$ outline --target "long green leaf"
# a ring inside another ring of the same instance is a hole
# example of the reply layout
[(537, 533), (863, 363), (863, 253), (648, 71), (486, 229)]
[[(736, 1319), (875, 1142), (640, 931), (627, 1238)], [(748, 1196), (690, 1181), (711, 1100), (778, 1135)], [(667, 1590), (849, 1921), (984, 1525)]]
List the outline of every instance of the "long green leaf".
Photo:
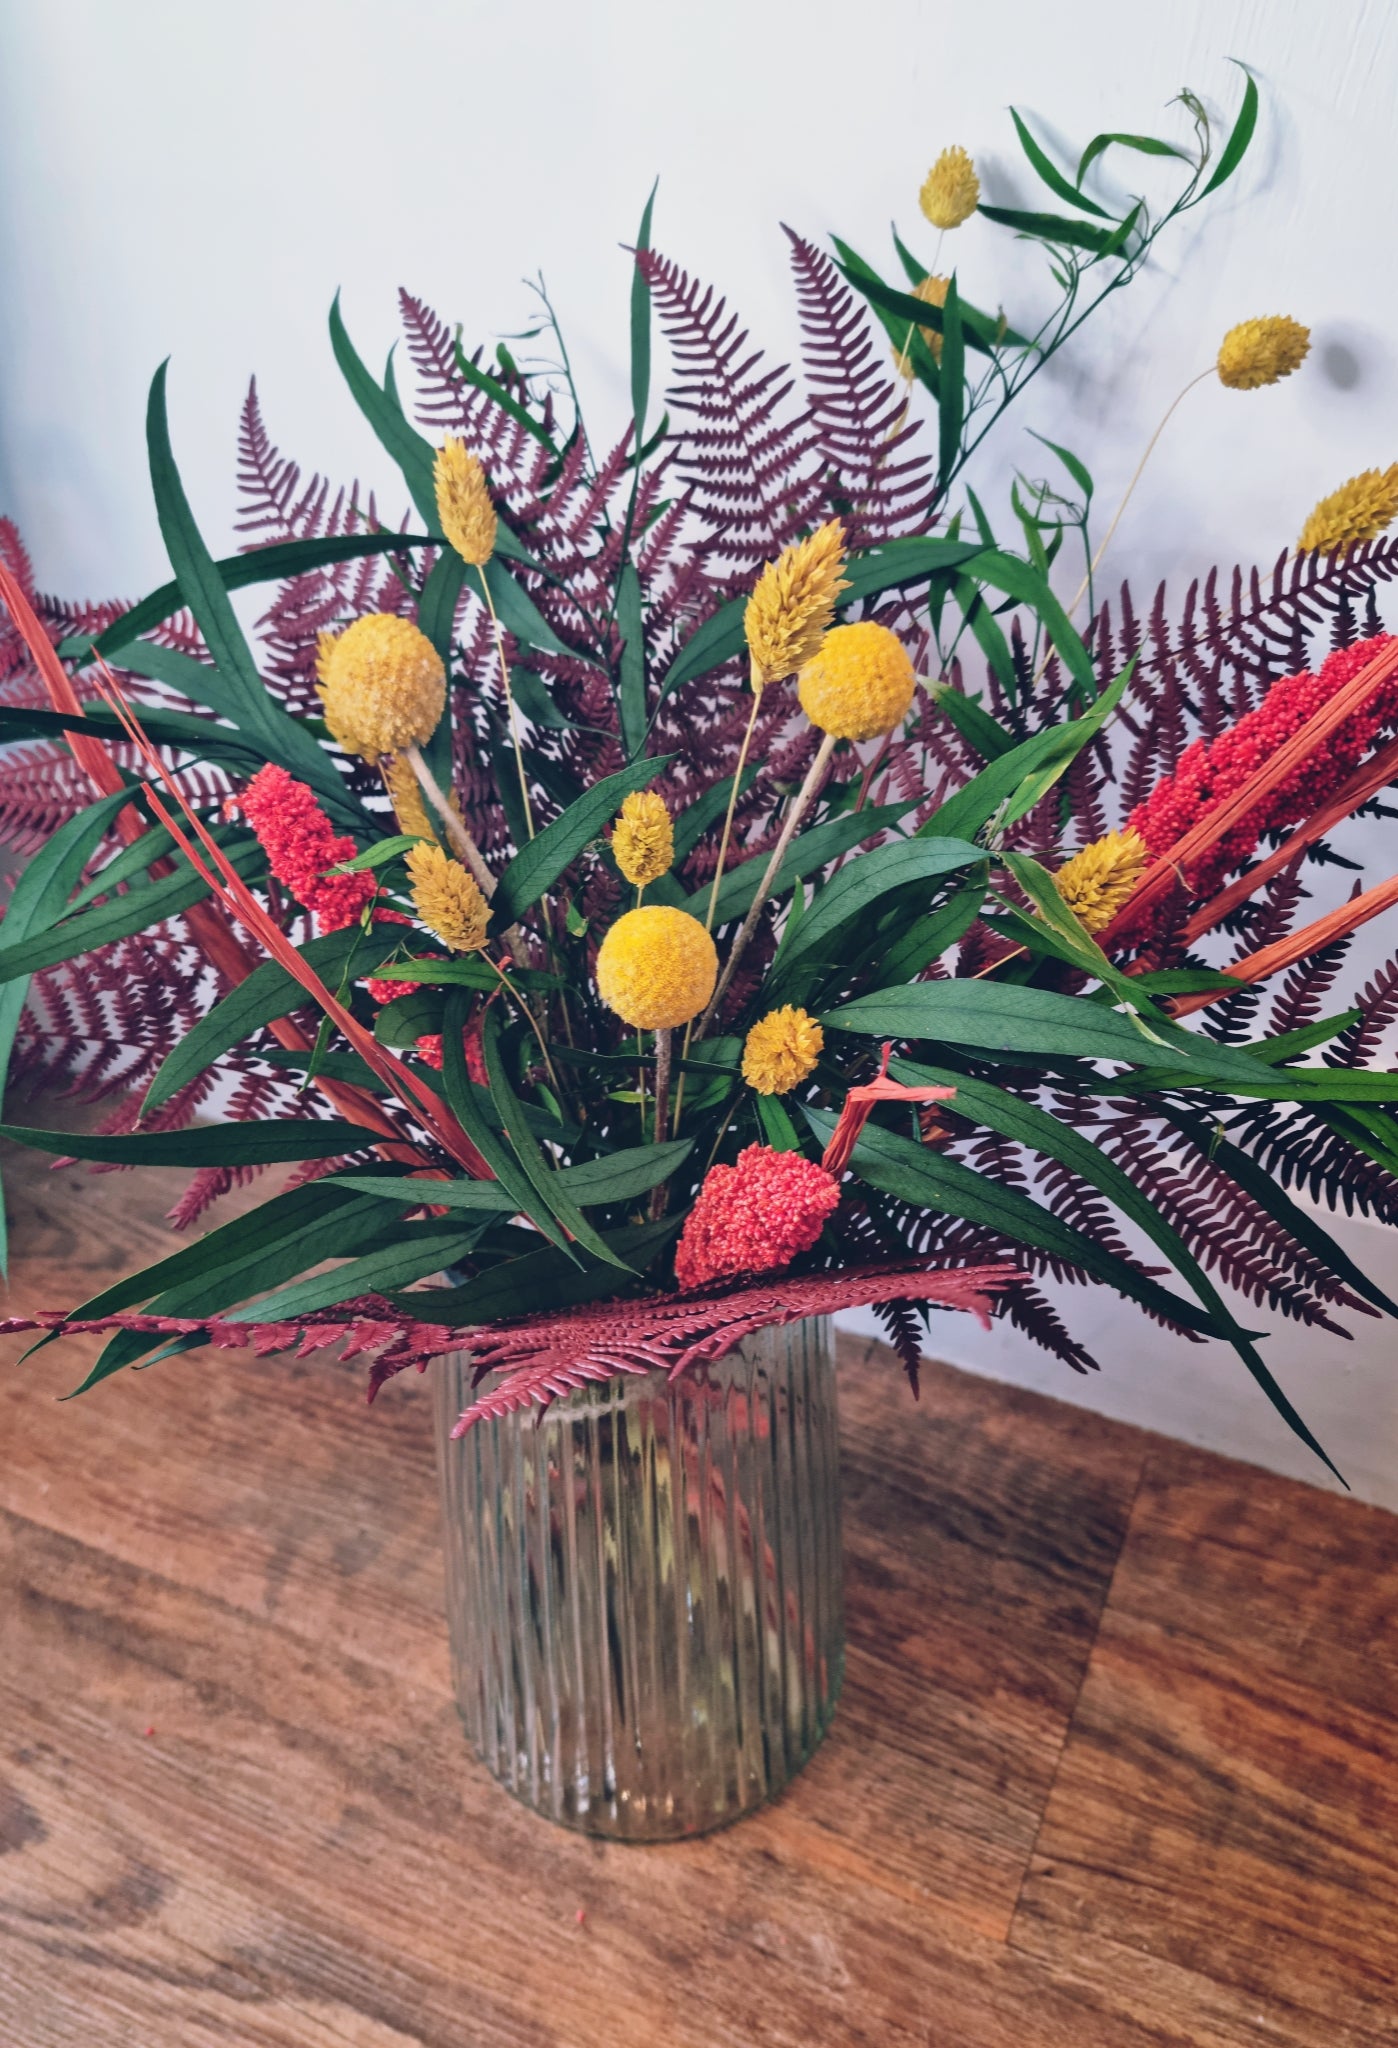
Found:
[(867, 921), (882, 898), (913, 883), (932, 881), (959, 868), (984, 864), (984, 851), (969, 842), (927, 838), (894, 841), (839, 869), (819, 892), (813, 905), (805, 913), (780, 958), (783, 974), (806, 959), (828, 952), (841, 932), (856, 920)]
[(981, 913), (985, 892), (984, 874), (981, 879), (968, 883), (938, 908), (917, 919), (895, 938), (874, 964), (873, 980), (876, 987), (893, 987), (911, 981), (963, 937)]
[[(1087, 171), (1096, 159), (1112, 146), (1126, 147), (1138, 153), (1158, 157), (1171, 157), (1190, 162), (1187, 152), (1178, 146), (1150, 136), (1118, 132), (1106, 132), (1094, 136), (1082, 153), (1077, 170), (1077, 183), (1080, 187)], [(1068, 192), (1075, 195), (1077, 204), (1091, 208), (1091, 204), (1075, 187), (1069, 187)], [(1103, 213), (1101, 208), (1092, 207), (1093, 212)]]
[(505, 1136), (539, 1198), (575, 1243), (604, 1261), (623, 1264), (586, 1219), (558, 1171), (547, 1163), (511, 1084), (500, 1051), (498, 1013), (487, 1008), (484, 1021), (483, 1042), (489, 1090), (504, 1124)]
[[(377, 532), (371, 533), (326, 535), (314, 539), (277, 543), (216, 560), (214, 565), (226, 591), (293, 577), (340, 562), (389, 553), (407, 552), (440, 543), (434, 536)], [(56, 649), (62, 658), (85, 661), (98, 652), (109, 660), (179, 610), (186, 601), (178, 583), (173, 580), (159, 586), (95, 637), (83, 633), (66, 637)]]
[[(301, 983), (277, 962), (268, 959), (218, 1003), (174, 1046), (153, 1078), (142, 1109), (146, 1115), (179, 1091), (221, 1056), (263, 1026), (303, 1006), (309, 999)], [(297, 949), (305, 960), (330, 987), (337, 986), (351, 958), (363, 973), (370, 973), (401, 943), (401, 930), (380, 925), (367, 934), (357, 926), (327, 934)]]
[[(1153, 1312), (1190, 1329), (1219, 1334), (1213, 1316), (1164, 1288), (1021, 1192), (974, 1170), (965, 1163), (872, 1123), (866, 1125), (851, 1156), (851, 1170), (869, 1185), (917, 1207), (928, 1208), (984, 1225), (1080, 1268)], [(805, 1107), (805, 1117), (818, 1138), (827, 1143), (837, 1120), (832, 1114)]]
[(1150, 1037), (1133, 1020), (1078, 997), (1013, 984), (967, 979), (926, 983), (869, 993), (823, 1017), (829, 1027), (874, 1037), (947, 1043), (990, 1054), (1023, 1054), (1050, 1059), (1105, 1060), (1185, 1074), (1195, 1081), (1254, 1084), (1254, 1077), (1266, 1074), (1250, 1056), (1171, 1025), (1153, 1025)]
[[(907, 812), (908, 804), (872, 807), (862, 812), (847, 812), (796, 835), (789, 845), (773, 884), (772, 895), (780, 895), (797, 880), (826, 867), (831, 861), (896, 823)], [(726, 872), (717, 894), (714, 922), (715, 929), (745, 915), (766, 872), (769, 854), (754, 855)], [(703, 922), (707, 914), (709, 890), (707, 886), (693, 893), (685, 907)]]
[[(123, 790), (98, 800), (59, 826), (33, 855), (14, 884), (0, 930), (7, 945), (15, 945), (61, 916), (71, 893), (118, 811), (130, 800)], [(0, 991), (0, 1103), (7, 1083), (8, 1066), (29, 986), (28, 975), (9, 980)], [(8, 1237), (4, 1203), (0, 1193), (0, 1276), (8, 1277)]]
[(230, 1312), (226, 1319), (231, 1322), (269, 1322), (330, 1308), (359, 1296), (404, 1286), (448, 1266), (462, 1253), (464, 1243), (461, 1223), (412, 1226), (412, 1233), (405, 1240), (352, 1258), (329, 1273), (316, 1275)]
[(576, 1263), (576, 1255), (564, 1245), (563, 1233), (546, 1203), (537, 1195), (513, 1148), (504, 1141), (482, 1112), (465, 1060), (464, 1034), (470, 1010), (470, 995), (464, 988), (448, 989), (443, 1016), (443, 1057), (442, 1080), (449, 1107), (497, 1179), (510, 1195), (514, 1209), (529, 1218), (551, 1243), (564, 1248), (566, 1259)]
[[(664, 1144), (635, 1147), (557, 1171), (556, 1180), (581, 1207), (600, 1206), (634, 1199), (670, 1177), (693, 1149), (695, 1139), (683, 1139)], [(514, 1204), (500, 1183), (463, 1181), (435, 1182), (399, 1176), (379, 1180), (346, 1174), (326, 1183), (403, 1204), (428, 1202), (454, 1210), (504, 1214), (514, 1213)]]
[(569, 1263), (561, 1252), (547, 1248), (507, 1260), (459, 1286), (425, 1291), (411, 1296), (390, 1297), (397, 1305), (437, 1323), (461, 1327), (487, 1324), (508, 1316), (527, 1313), (545, 1302), (558, 1309), (617, 1293), (630, 1277), (628, 1268), (640, 1272), (650, 1265), (681, 1227), (679, 1217), (604, 1233), (612, 1257), (627, 1264), (595, 1262), (583, 1268)]
[(504, 930), (540, 899), (589, 842), (599, 837), (605, 825), (616, 815), (623, 797), (644, 787), (662, 773), (675, 756), (671, 755), (636, 762), (595, 784), (531, 840), (526, 842), (501, 876), (492, 904), (496, 928)]
[(647, 733), (645, 652), (641, 586), (637, 570), (630, 561), (623, 565), (618, 581), (617, 600), (617, 624), (622, 640), (618, 702), (618, 710), (622, 739), (628, 756), (635, 756), (643, 749)]
[(997, 550), (981, 550), (967, 572), (975, 581), (989, 584), (1031, 608), (1040, 619), (1053, 646), (1080, 692), (1089, 699), (1097, 695), (1096, 677), (1089, 654), (1048, 583), (1047, 578), (1022, 558)]
[(1128, 665), (1080, 719), (1045, 728), (989, 764), (938, 808), (919, 830), (921, 834), (970, 839), (995, 818), (1005, 827), (1033, 807), (1102, 728), (1117, 706), (1132, 670)]
[(233, 1123), (198, 1125), (181, 1130), (120, 1136), (104, 1136), (0, 1124), (0, 1136), (56, 1155), (132, 1165), (222, 1166), (263, 1164), (331, 1157), (360, 1150), (378, 1143), (377, 1134), (348, 1122), (285, 1120), (267, 1123)]
[[(649, 284), (640, 266), (637, 262), (633, 268), (630, 305), (631, 395), (635, 448), (642, 447), (649, 396), (651, 361), (651, 298)], [(659, 181), (657, 177), (645, 204), (635, 246), (638, 252), (649, 250), (654, 204)]]
[(944, 488), (954, 471), (960, 454), (966, 395), (965, 359), (965, 334), (956, 279), (954, 274), (949, 282), (942, 310), (943, 345), (940, 366), (939, 418), (939, 485)]
[(340, 296), (337, 290), (328, 320), (333, 352), (351, 393), (379, 441), (401, 470), (416, 508), (432, 536), (441, 537), (433, 473), (435, 456), (431, 444), (409, 424), (404, 415), (363, 362), (348, 335), (340, 309)]

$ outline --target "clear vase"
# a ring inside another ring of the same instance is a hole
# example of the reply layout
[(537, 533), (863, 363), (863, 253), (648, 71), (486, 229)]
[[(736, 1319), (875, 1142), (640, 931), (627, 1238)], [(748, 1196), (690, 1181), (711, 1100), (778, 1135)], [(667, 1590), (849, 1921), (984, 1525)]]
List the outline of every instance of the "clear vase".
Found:
[(573, 1393), (551, 1406), (481, 1423), (455, 1442), (450, 1429), (472, 1396), (468, 1363), (456, 1354), (435, 1362), (434, 1395), (444, 1511), (447, 1605), (456, 1696), (468, 1735), (490, 1771), (528, 1806), (558, 1822), (611, 1838), (652, 1841), (695, 1834), (727, 1823), (776, 1794), (809, 1758), (830, 1724), (843, 1674), (843, 1632), (836, 1384), (829, 1319), (811, 1319), (756, 1334), (729, 1357), (669, 1382), (663, 1375), (627, 1376)]

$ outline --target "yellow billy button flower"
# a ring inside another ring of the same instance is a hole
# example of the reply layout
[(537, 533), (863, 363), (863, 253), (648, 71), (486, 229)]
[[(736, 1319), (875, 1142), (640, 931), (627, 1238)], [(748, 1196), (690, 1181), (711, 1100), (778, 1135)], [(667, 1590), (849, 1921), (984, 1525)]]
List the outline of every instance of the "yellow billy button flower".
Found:
[(654, 905), (634, 909), (621, 916), (606, 934), (599, 951), (596, 970), (598, 990), (605, 1004), (629, 1025), (638, 1030), (661, 1030), (687, 1024), (705, 1008), (716, 984), (718, 964), (714, 942), (700, 921), (677, 907)]
[(1274, 384), (1300, 367), (1310, 349), (1310, 329), (1286, 316), (1268, 316), (1245, 321), (1231, 328), (1222, 340), (1217, 359), (1217, 374), (1227, 388), (1246, 390)]
[(942, 152), (927, 175), (919, 194), (919, 204), (924, 215), (932, 226), (940, 230), (949, 230), (959, 226), (975, 212), (980, 198), (980, 183), (971, 158), (963, 147), (952, 146)]
[[(911, 296), (926, 304), (939, 308), (944, 307), (951, 279), (941, 275), (928, 275), (912, 288)], [(936, 362), (940, 363), (944, 336), (935, 327), (921, 326), (917, 330)], [(910, 340), (903, 348), (894, 350), (894, 361), (899, 374), (912, 381), (911, 345)]]
[(912, 703), (917, 681), (911, 661), (896, 634), (876, 622), (864, 621), (835, 628), (826, 637), (818, 655), (801, 670), (798, 686), (800, 702), (812, 724), (834, 738), (861, 741), (886, 734), (901, 723)]
[(674, 835), (671, 817), (661, 797), (651, 790), (627, 794), (613, 829), (612, 850), (619, 869), (632, 886), (643, 887), (668, 871), (674, 859)]
[(1375, 538), (1389, 526), (1398, 514), (1398, 463), (1383, 470), (1369, 469), (1351, 478), (1316, 504), (1304, 525), (1297, 546), (1297, 553), (1316, 552), (1329, 555), (1353, 544)]
[(490, 910), (482, 891), (468, 871), (434, 844), (422, 843), (408, 850), (405, 863), (410, 876), (412, 897), (420, 919), (453, 952), (479, 951), (486, 943)]
[(1110, 833), (1074, 854), (1053, 876), (1060, 896), (1089, 934), (1103, 930), (1133, 895), (1148, 864), (1148, 851), (1144, 841), (1134, 829)]
[(449, 437), (434, 458), (434, 483), (438, 514), (443, 533), (455, 551), (467, 565), (481, 567), (490, 560), (496, 544), (497, 516), (489, 494), (482, 464), (459, 439)]
[(756, 692), (797, 672), (816, 653), (834, 618), (836, 597), (845, 588), (842, 522), (833, 518), (809, 537), (785, 549), (776, 561), (765, 566), (744, 611), (744, 630), (750, 657), (751, 684)]
[(435, 836), (424, 802), (420, 787), (408, 761), (403, 756), (395, 756), (383, 771), (386, 786), (400, 831), (429, 840)]
[(767, 1014), (751, 1027), (746, 1038), (742, 1061), (742, 1078), (761, 1095), (782, 1095), (793, 1089), (814, 1070), (825, 1041), (820, 1023), (802, 1008), (786, 1005)]
[(436, 649), (416, 625), (396, 615), (379, 613), (359, 618), (339, 636), (321, 635), (318, 650), (319, 689), (330, 734), (343, 749), (370, 761), (431, 738), (445, 706), (445, 670)]

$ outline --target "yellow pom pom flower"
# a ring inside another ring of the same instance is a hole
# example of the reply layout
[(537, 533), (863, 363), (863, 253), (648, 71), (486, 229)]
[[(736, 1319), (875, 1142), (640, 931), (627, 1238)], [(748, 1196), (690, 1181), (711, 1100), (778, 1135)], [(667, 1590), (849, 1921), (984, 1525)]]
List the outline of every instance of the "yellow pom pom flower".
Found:
[(609, 930), (599, 951), (596, 970), (598, 990), (606, 1005), (636, 1030), (660, 1030), (687, 1024), (705, 1008), (717, 983), (718, 961), (714, 942), (699, 919), (676, 907), (649, 904), (624, 913)]
[(818, 655), (801, 670), (798, 686), (800, 702), (812, 724), (834, 737), (860, 742), (890, 732), (904, 719), (912, 703), (916, 685), (914, 668), (900, 640), (890, 629), (870, 620), (834, 628), (826, 637)]
[(1318, 552), (1329, 555), (1356, 543), (1375, 538), (1389, 526), (1398, 514), (1398, 463), (1383, 470), (1369, 469), (1351, 478), (1315, 505), (1305, 524), (1297, 544), (1297, 553)]
[(1103, 930), (1133, 895), (1148, 864), (1148, 851), (1144, 841), (1134, 829), (1110, 833), (1079, 851), (1060, 867), (1054, 878), (1060, 896), (1089, 934)]
[(390, 761), (384, 770), (385, 783), (400, 830), (404, 833), (431, 840), (435, 835), (425, 806), (420, 786), (410, 764), (405, 757), (397, 756)]
[(820, 1023), (802, 1008), (786, 1005), (767, 1014), (751, 1027), (746, 1037), (742, 1061), (742, 1078), (760, 1095), (782, 1095), (793, 1089), (814, 1070), (825, 1041)]
[(834, 618), (836, 597), (844, 587), (844, 534), (840, 519), (832, 519), (809, 537), (785, 549), (777, 560), (765, 566), (744, 611), (744, 631), (749, 651), (751, 685), (756, 692), (795, 673), (814, 656)]
[(453, 952), (479, 951), (486, 943), (490, 910), (482, 891), (467, 870), (435, 844), (423, 843), (408, 850), (405, 861), (410, 876), (412, 897), (420, 919)]
[(441, 718), (445, 703), (445, 670), (437, 651), (416, 625), (396, 615), (379, 613), (363, 616), (338, 636), (321, 634), (318, 650), (319, 689), (332, 738), (346, 751), (370, 761), (429, 739)]
[(643, 887), (668, 871), (674, 859), (674, 835), (671, 817), (661, 797), (651, 790), (627, 794), (613, 828), (612, 849), (617, 865), (626, 880), (634, 886)]
[(483, 466), (460, 439), (449, 437), (437, 454), (434, 463), (434, 483), (438, 514), (443, 533), (455, 551), (468, 565), (483, 566), (493, 555), (497, 534), (497, 516), (488, 491)]
[[(930, 275), (924, 277), (912, 289), (911, 296), (926, 304), (940, 308), (944, 307), (951, 280), (948, 276)], [(917, 330), (935, 360), (940, 364), (943, 342), (943, 334), (932, 326), (921, 326)], [(894, 362), (899, 374), (909, 381), (913, 379), (911, 340), (911, 336), (903, 348), (894, 350)]]
[(919, 194), (919, 204), (924, 215), (932, 226), (940, 230), (949, 230), (958, 227), (976, 211), (980, 197), (980, 183), (971, 158), (964, 148), (954, 145), (941, 153), (927, 175)]
[(1217, 357), (1217, 374), (1227, 388), (1245, 390), (1270, 385), (1293, 373), (1302, 364), (1310, 348), (1310, 329), (1286, 316), (1268, 316), (1244, 321), (1227, 331)]

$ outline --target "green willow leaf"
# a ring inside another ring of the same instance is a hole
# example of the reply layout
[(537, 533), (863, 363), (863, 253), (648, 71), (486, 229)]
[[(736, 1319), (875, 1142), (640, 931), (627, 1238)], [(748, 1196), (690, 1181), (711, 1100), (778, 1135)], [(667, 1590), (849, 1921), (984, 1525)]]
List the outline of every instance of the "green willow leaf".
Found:
[(1246, 72), (1243, 102), (1228, 139), (1212, 173), (1199, 196), (1204, 197), (1216, 190), (1234, 174), (1244, 157), (1253, 137), (1259, 112), (1259, 98), (1257, 86), (1251, 74)]
[[(1124, 147), (1139, 153), (1157, 157), (1171, 157), (1187, 162), (1192, 161), (1184, 149), (1155, 137), (1119, 132), (1109, 132), (1095, 135), (1083, 151), (1077, 170), (1077, 183), (1080, 187), (1090, 166), (1112, 146)], [(1087, 207), (1092, 205), (1081, 193), (1076, 192), (1076, 203)], [(1103, 210), (1092, 206), (1093, 211), (1101, 214)], [(1069, 187), (1069, 193), (1077, 188)]]
[(1100, 256), (1107, 250), (1110, 237), (1107, 229), (1051, 213), (998, 207), (982, 201), (976, 210), (985, 218), (1014, 230), (1017, 234), (1057, 246), (1083, 249)]
[(430, 443), (409, 424), (400, 407), (390, 398), (359, 356), (347, 332), (340, 309), (340, 295), (337, 290), (330, 312), (329, 323), (332, 351), (356, 404), (386, 451), (400, 468), (415, 506), (430, 534), (439, 539), (442, 531), (438, 517), (433, 472), (435, 453)]
[[(443, 1058), (442, 1081), (448, 1105), (496, 1178), (510, 1196), (514, 1210), (528, 1217), (553, 1245), (561, 1247), (569, 1264), (578, 1264), (578, 1256), (564, 1243), (564, 1236), (547, 1205), (540, 1199), (512, 1147), (506, 1143), (481, 1111), (465, 1060), (464, 1035), (471, 1007), (469, 991), (459, 988), (448, 989), (443, 1018)], [(491, 1103), (503, 1126), (505, 1112), (490, 1090)]]
[[(1061, 200), (1102, 219), (1109, 218), (1105, 209), (1082, 193), (1053, 164), (1031, 133), (1017, 110), (1011, 106), (1011, 116), (1026, 157), (1043, 183)], [(1078, 182), (1081, 183), (1082, 169), (1080, 165)]]
[(628, 562), (623, 565), (618, 581), (617, 602), (617, 624), (622, 640), (618, 702), (618, 713), (622, 739), (628, 756), (639, 755), (645, 744), (647, 729), (644, 628), (640, 579), (635, 566)]
[(986, 888), (984, 876), (958, 890), (945, 904), (917, 919), (884, 950), (873, 969), (873, 986), (879, 988), (894, 987), (913, 980), (931, 963), (960, 941), (981, 914)]
[(995, 819), (1003, 828), (1028, 812), (1063, 774), (1079, 752), (1099, 733), (1119, 702), (1132, 670), (1130, 666), (1110, 684), (1083, 717), (1043, 729), (990, 763), (939, 807), (919, 830), (920, 835), (971, 839)]
[(555, 1249), (546, 1248), (504, 1261), (461, 1285), (390, 1298), (394, 1305), (432, 1322), (457, 1327), (488, 1324), (507, 1316), (525, 1314), (546, 1302), (553, 1308), (571, 1307), (618, 1292), (631, 1276), (628, 1268), (640, 1273), (653, 1262), (682, 1226), (680, 1217), (603, 1233), (612, 1258), (627, 1264), (594, 1262), (581, 1268)]
[[(631, 351), (630, 382), (635, 447), (641, 447), (649, 398), (651, 363), (651, 298), (649, 284), (638, 262), (633, 268), (630, 307), (630, 337)], [(635, 245), (637, 252), (650, 249), (653, 211), (659, 181), (657, 177), (645, 204)]]

